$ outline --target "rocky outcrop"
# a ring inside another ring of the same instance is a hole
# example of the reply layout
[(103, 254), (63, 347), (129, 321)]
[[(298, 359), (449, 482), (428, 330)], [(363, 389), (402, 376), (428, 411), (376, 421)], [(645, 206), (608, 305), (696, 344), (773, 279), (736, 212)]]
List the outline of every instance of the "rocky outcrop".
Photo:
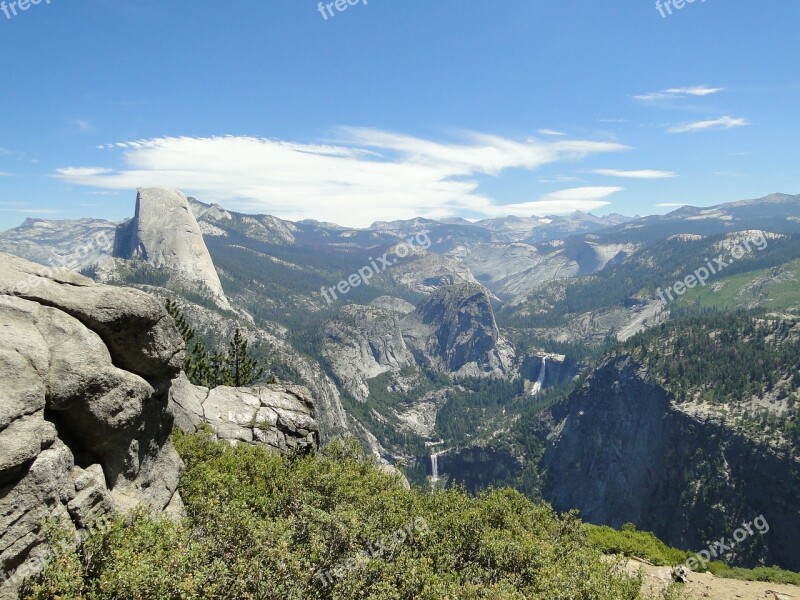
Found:
[(159, 301), (140, 291), (98, 285), (82, 276), (64, 271), (55, 271), (6, 254), (0, 255), (0, 420), (0, 569), (9, 580), (0, 584), (0, 598), (14, 598), (20, 581), (42, 567), (48, 554), (40, 529), (45, 519), (54, 519), (77, 531), (102, 514), (144, 505), (158, 511), (181, 512), (182, 504), (177, 488), (184, 467), (170, 441), (173, 420), (168, 411), (167, 394), (172, 379), (179, 373), (183, 352), (183, 341)]
[(165, 188), (143, 188), (138, 190), (135, 217), (119, 227), (116, 237), (114, 256), (123, 259), (142, 261), (156, 269), (167, 269), (185, 285), (191, 286), (201, 293), (212, 296), (222, 308), (230, 308), (210, 255), (204, 241), (202, 232), (185, 195), (178, 191)]
[(272, 360), (272, 365), (282, 377), (308, 389), (314, 401), (315, 419), (320, 431), (320, 442), (324, 444), (339, 437), (353, 435), (354, 432), (341, 401), (340, 390), (330, 376), (325, 372), (317, 361), (295, 350), (286, 339), (287, 332), (283, 327), (268, 323), (264, 329), (246, 323), (232, 313), (222, 313), (207, 306), (202, 306), (186, 300), (182, 307), (189, 321), (204, 335), (214, 339), (231, 339), (238, 327), (253, 347), (260, 346), (267, 348)]
[(688, 413), (639, 365), (627, 356), (610, 358), (596, 370), (585, 385), (543, 417), (542, 427), (550, 436), (541, 466), (549, 473), (543, 496), (558, 510), (578, 509), (585, 520), (618, 528), (629, 521), (674, 546), (700, 551), (724, 536), (729, 540), (738, 528), (763, 514), (770, 531), (753, 536), (736, 545), (731, 557), (733, 563), (750, 566), (763, 562), (794, 570), (800, 569), (800, 557), (795, 540), (800, 528), (800, 503), (795, 492), (800, 475), (800, 461), (748, 438), (721, 424)]
[(223, 227), (233, 220), (232, 214), (218, 205), (210, 205), (197, 201), (195, 198), (189, 197), (187, 199), (193, 214), (204, 236), (226, 237), (230, 234)]
[(305, 387), (276, 384), (253, 388), (239, 388), (219, 387), (212, 390), (192, 385), (182, 373), (175, 381), (170, 392), (170, 402), (176, 425), (185, 432), (193, 433), (204, 425), (210, 426), (217, 438), (234, 443), (262, 444), (283, 452), (304, 452), (319, 447), (319, 429), (314, 417), (314, 404), (309, 392)]
[(409, 258), (397, 261), (387, 272), (388, 277), (395, 283), (422, 294), (429, 294), (444, 286), (448, 286), (460, 283), (479, 284), (468, 268), (450, 257), (442, 256), (418, 247), (411, 247)]
[(395, 312), (372, 306), (348, 305), (340, 310), (336, 320), (328, 323), (325, 330), (326, 340), (323, 353), (341, 385), (357, 399), (364, 401), (370, 396), (367, 381), (389, 370), (398, 370), (415, 364), (413, 356), (406, 346), (400, 326), (399, 316)]
[(390, 296), (380, 296), (370, 302), (370, 305), (404, 315), (413, 312), (416, 307), (412, 304), (402, 299)]
[(434, 370), (452, 373), (462, 376), (504, 376), (513, 369), (514, 350), (502, 337), (497, 326), (490, 299), (483, 287), (473, 284), (461, 283), (438, 289), (419, 305), (415, 311), (402, 319), (403, 336), (418, 363)]

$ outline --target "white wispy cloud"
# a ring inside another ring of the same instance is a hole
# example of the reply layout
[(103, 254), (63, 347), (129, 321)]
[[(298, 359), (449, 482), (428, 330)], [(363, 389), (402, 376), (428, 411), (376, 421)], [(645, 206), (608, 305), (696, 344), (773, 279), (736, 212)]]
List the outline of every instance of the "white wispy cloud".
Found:
[(675, 172), (659, 170), (629, 170), (607, 169), (597, 169), (592, 171), (593, 173), (605, 176), (614, 177), (638, 179), (658, 179), (671, 178), (677, 176)]
[(564, 136), (567, 134), (565, 133), (557, 130), (549, 129), (541, 129), (537, 132), (542, 135), (553, 136)]
[(717, 119), (699, 121), (675, 126), (668, 129), (669, 133), (690, 133), (703, 131), (713, 129), (728, 129), (750, 125), (749, 121), (743, 118), (733, 118), (729, 116), (724, 116)]
[[(534, 170), (549, 164), (578, 160), (594, 154), (622, 151), (629, 148), (619, 143), (567, 139), (545, 140), (531, 138), (520, 141), (486, 134), (466, 133), (460, 143), (447, 143), (368, 128), (341, 128), (331, 144), (306, 144), (261, 138), (229, 136), (201, 138), (167, 137), (103, 145), (104, 150), (123, 151), (124, 166), (118, 169), (90, 166), (60, 168), (55, 175), (68, 182), (107, 190), (131, 189), (150, 186), (166, 186), (180, 189), (205, 201), (218, 202), (237, 210), (268, 213), (294, 220), (311, 218), (363, 227), (375, 221), (422, 216), (436, 218), (458, 215), (493, 215), (499, 202), (479, 192), (479, 176), (499, 177), (506, 169)], [(559, 211), (577, 210), (585, 198), (575, 198), (575, 208), (568, 206), (569, 199), (559, 198)]]
[(672, 88), (665, 90), (665, 93), (677, 95), (704, 96), (714, 94), (725, 90), (720, 87), (715, 88), (707, 86), (696, 86), (692, 87)]
[(586, 212), (602, 208), (611, 204), (606, 199), (613, 194), (625, 190), (620, 187), (602, 187), (581, 187), (562, 190), (544, 195), (541, 199), (524, 203), (517, 203), (493, 207), (486, 213), (496, 217), (502, 217), (510, 215), (519, 216), (566, 214), (578, 210)]
[(550, 193), (544, 196), (543, 201), (567, 201), (571, 200), (584, 201), (595, 201), (606, 198), (613, 194), (625, 190), (621, 187), (601, 186), (594, 186), (592, 187), (585, 187), (573, 188)]
[(576, 176), (560, 175), (556, 175), (552, 176), (540, 177), (539, 180), (540, 183), (556, 183), (577, 182), (581, 181), (581, 178)]
[(692, 87), (677, 87), (671, 88), (658, 92), (649, 93), (634, 96), (635, 99), (646, 101), (654, 101), (680, 98), (689, 96), (694, 97), (702, 97), (718, 93), (724, 91), (724, 88), (719, 87), (701, 86), (696, 86)]

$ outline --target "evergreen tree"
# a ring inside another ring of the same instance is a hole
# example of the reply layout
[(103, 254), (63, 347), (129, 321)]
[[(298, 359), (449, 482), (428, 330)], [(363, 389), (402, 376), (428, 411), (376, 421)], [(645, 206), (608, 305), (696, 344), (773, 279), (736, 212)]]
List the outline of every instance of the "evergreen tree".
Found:
[(211, 388), (221, 386), (232, 386), (233, 384), (226, 366), (227, 360), (227, 355), (215, 350), (210, 357), (210, 374)]
[[(195, 330), (191, 327), (183, 312), (176, 302), (169, 297), (165, 302), (165, 308), (172, 318), (188, 350), (196, 334)], [(192, 382), (199, 386), (200, 384), (193, 380), (190, 374), (194, 371), (193, 362), (193, 351), (187, 352), (182, 368)]]
[[(264, 373), (264, 368), (258, 365), (258, 361), (250, 357), (248, 343), (241, 331), (237, 328), (227, 352), (215, 351), (210, 353), (203, 342), (197, 341), (192, 345), (196, 333), (189, 323), (180, 307), (173, 299), (167, 299), (165, 305), (187, 347), (187, 352), (182, 368), (190, 382), (196, 385), (212, 389), (219, 386), (244, 387), (254, 384)], [(267, 383), (278, 383), (273, 375)]]
[(195, 345), (189, 357), (189, 364), (185, 371), (189, 380), (196, 385), (209, 388), (213, 388), (217, 386), (216, 382), (213, 376), (212, 367), (206, 347), (202, 342), (198, 341)]
[(233, 339), (230, 343), (226, 359), (226, 373), (233, 387), (242, 387), (250, 385), (259, 379), (264, 374), (264, 369), (258, 365), (258, 362), (248, 356), (248, 342), (237, 327)]

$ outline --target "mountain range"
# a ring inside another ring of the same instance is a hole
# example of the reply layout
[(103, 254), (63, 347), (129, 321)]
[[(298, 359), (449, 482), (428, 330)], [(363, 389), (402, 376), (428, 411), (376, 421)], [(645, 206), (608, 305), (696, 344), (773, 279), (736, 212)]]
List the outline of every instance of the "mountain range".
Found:
[[(473, 492), (495, 484), (509, 484), (562, 510), (578, 508), (587, 520), (619, 527), (629, 521), (653, 531), (670, 543), (687, 548), (749, 514), (763, 514), (778, 526), (759, 554), (743, 552), (731, 558), (740, 564), (768, 562), (800, 569), (800, 556), (782, 532), (798, 530), (798, 504), (789, 494), (799, 470), (795, 403), (800, 385), (788, 370), (780, 379), (753, 370), (746, 397), (711, 393), (701, 380), (679, 375), (650, 358), (684, 338), (698, 340), (695, 350), (712, 358), (727, 350), (713, 345), (715, 335), (751, 340), (737, 355), (723, 354), (732, 372), (745, 370), (746, 358), (783, 365), (791, 359), (800, 305), (800, 196), (779, 195), (703, 208), (685, 206), (666, 215), (640, 217), (573, 215), (467, 221), (460, 219), (378, 222), (365, 229), (233, 212), (164, 188), (139, 189), (133, 218), (123, 223), (87, 219), (63, 222), (32, 219), (0, 235), (0, 250), (54, 268), (66, 266), (105, 284), (135, 287), (163, 300), (177, 297), (187, 317), (210, 348), (241, 327), (270, 377), (309, 388), (323, 442), (351, 434), (383, 462), (400, 467), (412, 483), (426, 484), (436, 452), (437, 485), (464, 484)], [(663, 294), (720, 256), (726, 267), (671, 298)], [(380, 257), (392, 258), (365, 283), (356, 276)], [(728, 257), (745, 245), (750, 250), (734, 260)], [(333, 302), (323, 291), (340, 290)], [(780, 508), (767, 501), (781, 496)], [(767, 422), (773, 438), (762, 435)]]

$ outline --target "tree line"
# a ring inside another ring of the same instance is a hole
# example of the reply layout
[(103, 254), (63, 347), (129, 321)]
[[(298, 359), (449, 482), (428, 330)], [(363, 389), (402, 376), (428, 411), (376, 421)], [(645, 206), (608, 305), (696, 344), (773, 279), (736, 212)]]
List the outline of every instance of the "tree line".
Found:
[[(171, 299), (166, 299), (165, 306), (186, 345), (187, 351), (183, 366), (183, 370), (191, 383), (211, 389), (221, 386), (238, 387), (245, 387), (253, 384), (264, 375), (265, 369), (251, 356), (249, 344), (239, 328), (235, 329), (234, 335), (225, 348), (209, 351), (204, 343), (196, 339), (196, 332), (177, 303)], [(272, 376), (265, 383), (277, 383), (276, 377)]]

